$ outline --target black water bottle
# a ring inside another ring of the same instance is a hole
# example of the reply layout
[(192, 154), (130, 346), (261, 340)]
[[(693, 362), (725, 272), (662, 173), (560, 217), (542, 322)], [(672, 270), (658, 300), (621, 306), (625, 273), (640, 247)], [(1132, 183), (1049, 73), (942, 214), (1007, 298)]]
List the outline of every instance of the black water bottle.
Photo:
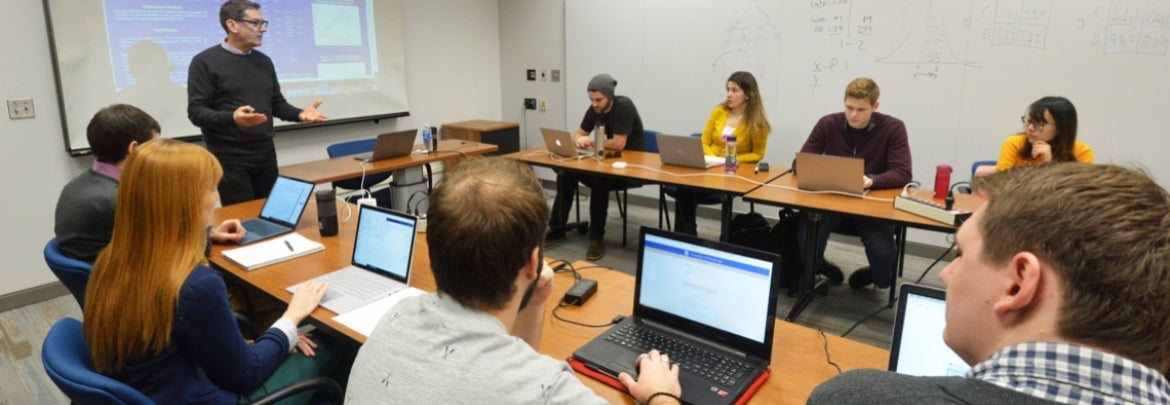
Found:
[(323, 189), (316, 192), (319, 231), (322, 237), (333, 236), (338, 233), (338, 226), (335, 189)]

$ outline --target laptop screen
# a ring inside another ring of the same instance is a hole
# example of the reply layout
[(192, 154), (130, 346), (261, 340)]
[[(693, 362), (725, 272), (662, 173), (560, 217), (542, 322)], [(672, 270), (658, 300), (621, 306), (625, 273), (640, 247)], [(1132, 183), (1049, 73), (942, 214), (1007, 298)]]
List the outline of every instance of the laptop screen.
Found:
[(260, 217), (294, 225), (298, 222), (308, 200), (309, 195), (313, 190), (314, 184), (280, 176), (276, 181), (260, 213)]
[(645, 233), (641, 256), (639, 304), (765, 344), (768, 324), (772, 321), (769, 314), (773, 267), (772, 262), (699, 245), (656, 234)]
[(410, 267), (415, 238), (415, 217), (380, 208), (363, 205), (360, 212), (354, 247), (353, 264), (371, 270), (406, 283)]
[(944, 329), (946, 325), (945, 316), (946, 301), (944, 292), (915, 285), (902, 285), (902, 296), (891, 349), (890, 369), (899, 373), (918, 376), (964, 376), (970, 368), (956, 353), (947, 346), (943, 338)]

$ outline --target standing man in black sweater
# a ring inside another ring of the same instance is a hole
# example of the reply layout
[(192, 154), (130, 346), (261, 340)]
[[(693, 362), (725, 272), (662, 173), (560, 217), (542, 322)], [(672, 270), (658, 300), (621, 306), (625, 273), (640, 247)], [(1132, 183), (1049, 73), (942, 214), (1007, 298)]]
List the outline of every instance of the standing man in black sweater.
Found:
[(225, 172), (218, 187), (223, 206), (268, 196), (278, 175), (272, 116), (286, 121), (321, 122), (328, 118), (317, 110), (321, 100), (302, 110), (290, 105), (281, 93), (274, 66), (270, 57), (254, 49), (260, 46), (269, 21), (263, 19), (259, 4), (245, 0), (229, 0), (220, 7), (219, 20), (227, 35), (224, 42), (207, 49), (195, 56), (190, 65), (188, 79), (188, 116), (193, 124), (200, 127), (208, 150), (218, 158)]

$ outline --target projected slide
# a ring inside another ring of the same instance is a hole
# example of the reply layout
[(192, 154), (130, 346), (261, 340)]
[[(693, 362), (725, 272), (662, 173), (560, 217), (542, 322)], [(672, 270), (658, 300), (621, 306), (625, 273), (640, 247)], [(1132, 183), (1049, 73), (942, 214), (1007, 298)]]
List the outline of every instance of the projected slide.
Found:
[[(113, 103), (129, 103), (143, 109), (159, 120), (164, 137), (198, 136), (199, 130), (188, 121), (186, 113), (186, 88), (188, 67), (195, 54), (221, 43), (226, 36), (219, 22), (218, 10), (223, 0), (104, 0), (100, 2), (78, 2), (66, 0), (47, 0), (55, 51), (55, 65), (61, 90), (68, 142), (73, 151), (88, 149), (84, 128), (96, 110)], [(283, 94), (294, 106), (304, 107), (321, 98), (325, 103), (320, 109), (334, 120), (404, 115), (409, 110), (405, 90), (401, 7), (399, 1), (351, 0), (273, 0), (261, 3), (260, 12), (269, 23), (259, 50), (273, 59)], [(277, 126), (290, 124), (276, 120)]]

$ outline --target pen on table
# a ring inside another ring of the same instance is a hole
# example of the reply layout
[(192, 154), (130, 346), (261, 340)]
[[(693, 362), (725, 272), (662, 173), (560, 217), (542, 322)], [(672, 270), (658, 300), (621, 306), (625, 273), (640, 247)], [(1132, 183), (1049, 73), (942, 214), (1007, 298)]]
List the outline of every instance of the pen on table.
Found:
[(290, 252), (295, 250), (291, 244), (288, 240), (285, 240), (284, 242), (286, 246), (289, 250)]

